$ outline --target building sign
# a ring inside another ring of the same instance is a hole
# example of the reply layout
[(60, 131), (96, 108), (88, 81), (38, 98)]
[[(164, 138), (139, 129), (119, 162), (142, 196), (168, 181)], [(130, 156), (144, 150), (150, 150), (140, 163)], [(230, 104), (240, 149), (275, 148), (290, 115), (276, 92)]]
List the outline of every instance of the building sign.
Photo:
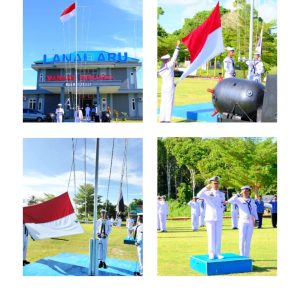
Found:
[[(85, 75), (80, 75), (78, 79), (80, 81), (94, 81), (109, 80), (113, 80), (113, 79), (112, 75), (107, 75), (103, 74), (99, 75), (87, 74), (83, 74)], [(47, 75), (46, 77), (46, 81), (75, 81), (75, 76), (73, 75), (62, 76), (58, 75)]]
[(56, 54), (52, 57), (47, 57), (46, 53), (43, 56), (43, 64), (67, 63), (84, 62), (127, 62), (128, 58), (127, 52), (122, 53), (120, 52), (116, 53), (112, 53), (103, 51), (96, 51), (84, 52), (80, 51), (76, 54), (75, 52), (68, 54), (61, 54), (63, 55)]
[[(78, 82), (77, 85), (77, 87), (89, 87), (93, 86), (92, 82)], [(66, 82), (65, 85), (65, 87), (76, 87), (76, 82)]]

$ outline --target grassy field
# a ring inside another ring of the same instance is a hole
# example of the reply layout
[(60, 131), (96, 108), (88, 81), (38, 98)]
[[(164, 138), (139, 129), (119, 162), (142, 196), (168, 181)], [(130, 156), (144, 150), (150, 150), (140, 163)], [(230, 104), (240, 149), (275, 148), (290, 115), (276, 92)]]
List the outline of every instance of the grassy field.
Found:
[[(63, 252), (68, 252), (82, 254), (89, 254), (89, 241), (92, 236), (92, 224), (81, 224), (84, 230), (84, 234), (68, 236), (57, 239), (50, 239), (33, 241), (29, 237), (29, 244), (27, 252), (27, 260), (32, 262), (49, 256), (53, 256)], [(123, 240), (127, 235), (127, 231), (124, 225), (120, 228), (113, 227), (113, 230), (109, 237), (108, 246), (108, 257), (134, 261), (137, 261), (137, 253), (136, 246), (123, 244)]]
[[(186, 221), (170, 221), (167, 221), (167, 228), (168, 232), (164, 233), (158, 233), (158, 275), (163, 276), (201, 276), (201, 274), (191, 269), (189, 265), (189, 259), (191, 255), (207, 254), (207, 236), (205, 227), (201, 228), (198, 232), (191, 231), (191, 224), (190, 220)], [(236, 274), (226, 276), (272, 276), (277, 275), (277, 229), (273, 228), (271, 224), (271, 219), (268, 218), (263, 220), (263, 228), (254, 230), (251, 247), (251, 257), (253, 260), (253, 272)], [(231, 219), (224, 219), (222, 238), (222, 252), (234, 253), (238, 254), (238, 230), (231, 230)]]

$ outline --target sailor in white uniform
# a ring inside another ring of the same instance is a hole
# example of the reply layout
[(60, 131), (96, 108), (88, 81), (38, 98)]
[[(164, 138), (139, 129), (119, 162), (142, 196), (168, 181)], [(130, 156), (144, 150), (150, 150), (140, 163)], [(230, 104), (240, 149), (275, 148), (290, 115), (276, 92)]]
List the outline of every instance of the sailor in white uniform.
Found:
[(238, 205), (236, 204), (231, 204), (231, 217), (232, 225), (232, 229), (238, 229), (238, 220), (239, 212)]
[(157, 198), (157, 230), (160, 230), (160, 222), (159, 211), (160, 201), (161, 197), (159, 195)]
[(191, 208), (191, 217), (192, 229), (193, 231), (197, 231), (199, 226), (199, 222), (200, 208), (200, 204), (201, 203), (197, 202), (197, 197), (192, 197), (194, 198), (190, 201), (189, 201), (187, 205), (189, 205)]
[(56, 115), (56, 119), (57, 123), (62, 123), (63, 121), (64, 109), (62, 108), (62, 104), (58, 104), (58, 108), (57, 106), (55, 113)]
[(90, 110), (89, 104), (86, 104), (85, 111), (86, 121), (89, 122), (90, 120), (90, 114), (91, 108)]
[(204, 221), (205, 217), (205, 206), (206, 208), (205, 201), (202, 199), (198, 199), (198, 201), (200, 208), (199, 222), (199, 226), (202, 227), (204, 227), (205, 223)]
[(83, 118), (83, 114), (82, 111), (78, 105), (77, 108), (74, 112), (74, 121), (76, 122), (80, 122), (78, 123), (82, 122)]
[(232, 78), (236, 77), (236, 75), (234, 65), (234, 58), (233, 60), (234, 52), (234, 48), (230, 47), (227, 47), (228, 54), (226, 58), (225, 58), (223, 62), (224, 64), (224, 69), (225, 73), (224, 78)]
[(23, 266), (26, 266), (24, 265), (30, 264), (30, 262), (26, 260), (27, 251), (28, 245), (28, 230), (25, 224), (23, 224)]
[(138, 213), (137, 216), (138, 214), (137, 224), (134, 231), (134, 239), (136, 240), (135, 244), (137, 247), (137, 251), (139, 266), (139, 270), (138, 272), (134, 272), (134, 275), (138, 276), (142, 276), (143, 274), (143, 213)]
[(177, 41), (177, 45), (175, 50), (171, 59), (169, 54), (162, 56), (161, 59), (163, 63), (158, 73), (162, 78), (161, 98), (160, 111), (160, 122), (171, 122), (172, 111), (174, 103), (175, 84), (174, 83), (174, 70), (175, 64), (179, 51), (180, 41)]
[(209, 259), (213, 259), (217, 258), (220, 259), (224, 258), (221, 254), (221, 239), (222, 231), (223, 217), (225, 198), (225, 194), (219, 190), (219, 176), (215, 176), (209, 179), (210, 184), (204, 187), (197, 195), (197, 198), (204, 199), (206, 206), (205, 216), (206, 226), (208, 237), (208, 255)]
[(159, 216), (160, 226), (160, 232), (166, 232), (166, 223), (168, 212), (168, 203), (165, 201), (166, 197), (167, 196), (161, 196), (161, 200), (159, 202), (158, 212)]
[(122, 218), (119, 216), (118, 215), (116, 222), (116, 227), (121, 227), (122, 223)]
[(237, 204), (239, 208), (239, 222), (238, 226), (239, 230), (239, 245), (240, 255), (243, 256), (250, 257), (250, 245), (254, 227), (258, 218), (256, 205), (255, 200), (250, 198), (251, 188), (248, 186), (243, 186), (241, 189), (241, 195), (238, 194), (231, 197), (228, 202), (232, 204)]
[(108, 243), (108, 237), (112, 230), (112, 226), (110, 221), (106, 217), (106, 210), (102, 208), (101, 213), (101, 218), (97, 220), (97, 229), (99, 241), (99, 260), (100, 260), (99, 264), (99, 268), (107, 268), (106, 262)]
[(127, 235), (128, 233), (127, 237), (129, 238), (132, 237), (133, 228), (134, 224), (134, 219), (129, 215), (131, 214), (128, 214), (128, 218), (126, 220)]
[(261, 76), (264, 72), (264, 66), (262, 60), (261, 62), (261, 57), (260, 52), (255, 52), (254, 56), (255, 54), (254, 60), (249, 62), (248, 60), (246, 63), (247, 65), (251, 64), (251, 70), (250, 77), (249, 79), (257, 82), (261, 82)]

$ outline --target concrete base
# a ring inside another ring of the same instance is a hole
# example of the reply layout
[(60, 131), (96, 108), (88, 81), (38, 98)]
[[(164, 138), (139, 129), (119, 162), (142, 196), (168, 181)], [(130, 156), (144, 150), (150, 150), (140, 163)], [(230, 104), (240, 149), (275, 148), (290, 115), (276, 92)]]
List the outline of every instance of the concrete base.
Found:
[[(89, 260), (89, 256), (84, 254), (62, 253), (55, 256), (45, 258), (38, 261), (32, 263), (23, 267), (23, 276), (88, 276)], [(102, 268), (98, 270), (98, 276), (134, 276), (134, 272), (138, 271), (138, 263), (134, 261), (130, 261), (112, 258), (107, 258), (106, 263), (108, 268), (106, 269)]]
[(252, 261), (250, 258), (238, 255), (231, 253), (222, 253), (225, 259), (216, 259), (210, 260), (207, 255), (196, 255), (190, 257), (190, 267), (194, 270), (203, 274), (208, 275), (215, 275), (228, 274), (248, 272), (252, 272)]

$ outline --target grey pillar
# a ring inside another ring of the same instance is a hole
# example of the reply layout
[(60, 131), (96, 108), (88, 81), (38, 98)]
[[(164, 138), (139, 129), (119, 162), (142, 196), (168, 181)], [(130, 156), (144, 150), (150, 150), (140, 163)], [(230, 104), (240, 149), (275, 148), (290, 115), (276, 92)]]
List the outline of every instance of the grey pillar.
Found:
[(100, 115), (101, 108), (100, 97), (100, 88), (101, 87), (97, 86), (97, 100), (98, 114)]
[(61, 103), (63, 108), (64, 108), (65, 102), (65, 87), (62, 86), (61, 88), (60, 99), (60, 103)]

